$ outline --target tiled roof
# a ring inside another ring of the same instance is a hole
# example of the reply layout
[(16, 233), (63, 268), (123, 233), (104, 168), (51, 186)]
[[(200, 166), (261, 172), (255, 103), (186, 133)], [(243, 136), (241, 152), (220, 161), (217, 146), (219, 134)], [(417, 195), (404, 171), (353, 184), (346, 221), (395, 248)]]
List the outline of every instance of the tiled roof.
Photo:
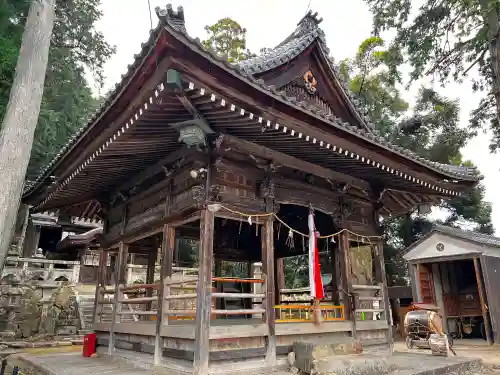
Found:
[(313, 14), (310, 10), (297, 25), (297, 29), (281, 43), (276, 48), (267, 50), (261, 55), (238, 63), (238, 67), (246, 73), (252, 75), (259, 74), (285, 64), (307, 50), (314, 42), (318, 43), (330, 68), (338, 84), (342, 86), (346, 98), (349, 104), (359, 117), (362, 127), (373, 131), (375, 126), (366, 115), (366, 111), (359, 100), (354, 96), (348, 87), (339, 77), (337, 65), (336, 67), (328, 56), (330, 52), (327, 44), (324, 32), (319, 26), (322, 20), (317, 18), (317, 13)]
[[(447, 165), (427, 160), (399, 146), (390, 144), (387, 140), (374, 132), (368, 132), (364, 129), (352, 125), (292, 97), (288, 97), (285, 93), (272, 86), (267, 86), (262, 79), (257, 79), (252, 75), (287, 58), (291, 58), (305, 49), (315, 40), (320, 41), (324, 52), (328, 53), (323, 31), (311, 23), (307, 16), (315, 18), (317, 16), (308, 14), (301, 22), (297, 30), (279, 46), (274, 50), (254, 59), (247, 60), (238, 65), (231, 64), (222, 57), (217, 55), (211, 51), (205, 49), (199, 38), (194, 39), (187, 34), (184, 24), (184, 15), (182, 7), (178, 7), (178, 11), (174, 11), (169, 3), (165, 9), (156, 8), (156, 12), (160, 21), (156, 28), (150, 32), (150, 38), (142, 44), (140, 53), (135, 55), (132, 63), (98, 110), (90, 116), (89, 120), (69, 139), (67, 143), (54, 158), (40, 173), (36, 179), (25, 186), (25, 195), (41, 184), (50, 176), (53, 169), (71, 149), (112, 105), (122, 91), (131, 81), (136, 71), (150, 52), (156, 41), (163, 27), (167, 28), (175, 37), (183, 39), (193, 48), (214, 62), (222, 65), (233, 74), (238, 76), (242, 80), (257, 86), (275, 98), (284, 102), (327, 123), (407, 158), (424, 166), (453, 178), (471, 181), (478, 181), (481, 177), (474, 168)], [(301, 23), (307, 27), (302, 27), (302, 32), (297, 32)], [(338, 69), (332, 65), (332, 69)], [(348, 94), (347, 87), (344, 87)]]
[(476, 232), (463, 230), (459, 228), (452, 227), (440, 225), (435, 225), (432, 231), (442, 233), (451, 236), (475, 242), (484, 245), (496, 247), (500, 247), (500, 238), (494, 236)]

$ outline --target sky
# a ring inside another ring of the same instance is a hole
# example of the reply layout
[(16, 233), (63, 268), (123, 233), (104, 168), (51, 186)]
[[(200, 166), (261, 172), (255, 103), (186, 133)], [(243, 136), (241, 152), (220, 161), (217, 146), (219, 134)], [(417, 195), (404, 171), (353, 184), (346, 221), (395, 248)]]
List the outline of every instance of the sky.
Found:
[[(320, 24), (325, 33), (331, 54), (337, 61), (354, 55), (360, 43), (370, 35), (372, 24), (372, 16), (363, 0), (253, 0), (249, 1), (227, 0), (213, 0), (209, 1), (197, 0), (150, 0), (151, 12), (149, 10), (148, 0), (101, 0), (104, 15), (97, 26), (109, 43), (116, 46), (117, 52), (106, 64), (104, 73), (106, 77), (105, 86), (100, 92), (104, 93), (121, 79), (121, 75), (125, 73), (128, 65), (132, 63), (134, 54), (140, 53), (141, 44), (147, 40), (152, 21), (154, 27), (157, 23), (154, 7), (164, 7), (170, 2), (175, 9), (181, 4), (184, 9), (187, 32), (194, 37), (205, 38), (206, 34), (204, 27), (215, 23), (221, 18), (230, 17), (247, 29), (247, 47), (254, 52), (264, 47), (271, 48), (278, 44), (294, 30), (298, 21), (303, 17), (309, 7), (325, 20)], [(500, 234), (500, 194), (496, 194), (499, 185), (494, 182), (500, 175), (500, 155), (491, 155), (488, 150), (489, 134), (481, 134), (470, 141), (462, 151), (465, 158), (474, 162), (484, 176), (483, 182), (486, 187), (486, 199), (493, 204), (493, 222), (497, 234)], [(473, 93), (469, 81), (460, 85), (451, 83), (444, 88), (438, 87), (439, 92), (451, 98), (459, 98), (461, 106), (461, 124), (467, 127), (469, 112), (474, 109), (481, 98), (481, 94)], [(418, 83), (404, 93), (405, 100), (411, 103), (419, 85)]]

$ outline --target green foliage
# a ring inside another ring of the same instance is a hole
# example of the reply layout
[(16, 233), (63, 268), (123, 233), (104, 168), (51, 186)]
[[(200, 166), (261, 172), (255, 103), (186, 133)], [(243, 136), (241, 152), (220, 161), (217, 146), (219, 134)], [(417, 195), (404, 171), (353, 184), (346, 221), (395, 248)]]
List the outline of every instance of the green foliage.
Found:
[(500, 146), (500, 126), (498, 120), (498, 108), (500, 108), (500, 95), (497, 91), (500, 77), (498, 67), (499, 34), (500, 0), (454, 0), (446, 1), (424, 0), (417, 10), (413, 0), (365, 0), (374, 15), (374, 30), (376, 35), (386, 30), (395, 31), (396, 35), (391, 48), (401, 50), (412, 68), (410, 75), (412, 80), (432, 75), (437, 78), (444, 84), (452, 79), (460, 83), (474, 68), (479, 71), (480, 78), (472, 82), (475, 91), (483, 91), (487, 94), (478, 107), (471, 115), (471, 126), (475, 131), (488, 124), (493, 134), (490, 148), (495, 152)]
[(208, 35), (207, 39), (203, 41), (204, 46), (221, 56), (226, 56), (229, 62), (236, 62), (247, 59), (253, 56), (248, 50), (246, 46), (246, 29), (242, 28), (240, 24), (230, 18), (224, 18), (212, 25), (205, 26)]
[[(459, 127), (459, 102), (442, 96), (433, 89), (422, 87), (419, 91), (415, 102), (412, 108), (403, 100), (396, 85), (399, 80), (396, 63), (401, 61), (399, 54), (392, 46), (387, 50), (383, 50), (384, 44), (380, 38), (372, 37), (362, 43), (355, 58), (342, 61), (340, 65), (342, 77), (349, 84), (350, 88), (359, 98), (379, 132), (393, 143), (408, 149), (425, 158), (442, 163), (471, 165), (470, 162), (462, 160), (461, 149), (472, 135), (471, 131)], [(387, 272), (394, 284), (403, 284), (406, 269), (404, 262), (399, 255), (402, 250), (431, 229), (433, 223), (430, 218), (413, 213), (399, 218), (391, 218), (383, 222), (388, 239), (384, 247), (387, 264)], [(439, 207), (445, 209), (447, 214), (444, 224), (453, 226), (468, 224), (478, 231), (490, 234), (494, 231), (491, 220), (491, 205), (484, 201), (484, 187), (480, 185), (471, 192), (461, 197), (439, 203)], [(423, 126), (411, 134), (402, 133), (400, 123), (419, 118), (423, 122)]]
[[(30, 162), (26, 179), (32, 179), (38, 174), (39, 170), (49, 162), (75, 132), (89, 119), (89, 115), (94, 112), (98, 104), (98, 100), (92, 97), (92, 92), (85, 78), (85, 70), (91, 71), (99, 85), (103, 83), (103, 70), (104, 64), (114, 52), (114, 48), (105, 41), (103, 35), (94, 28), (102, 14), (99, 10), (100, 0), (69, 0), (56, 2), (56, 21), (54, 27), (45, 82), (44, 93)], [(0, 0), (0, 118), (3, 118), (8, 100), (16, 66), (23, 30), (23, 23), (26, 18), (30, 1), (8, 0)]]
[(190, 239), (180, 238), (176, 240), (177, 252), (177, 265), (184, 267), (197, 267), (198, 261), (199, 245), (199, 241)]

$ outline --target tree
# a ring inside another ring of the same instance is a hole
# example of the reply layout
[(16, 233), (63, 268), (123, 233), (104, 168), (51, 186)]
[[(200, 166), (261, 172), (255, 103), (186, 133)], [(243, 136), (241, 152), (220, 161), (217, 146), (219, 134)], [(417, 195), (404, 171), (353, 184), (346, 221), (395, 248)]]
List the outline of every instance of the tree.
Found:
[(229, 62), (237, 62), (253, 56), (246, 47), (246, 29), (242, 28), (240, 24), (230, 18), (224, 18), (212, 25), (204, 26), (208, 34), (208, 38), (203, 41), (204, 46), (221, 56), (226, 56)]
[[(85, 78), (85, 70), (90, 71), (99, 85), (103, 83), (103, 68), (105, 63), (116, 50), (106, 42), (103, 35), (94, 28), (102, 14), (99, 10), (100, 0), (66, 0), (56, 3), (56, 20), (53, 31), (44, 91), (31, 158), (27, 173), (27, 180), (34, 179), (42, 168), (49, 162), (68, 140), (88, 119), (98, 106), (99, 100), (93, 98), (91, 90)], [(5, 107), (11, 87), (22, 34), (27, 13), (29, 1), (0, 0), (0, 72), (0, 118), (5, 115)]]
[[(364, 109), (375, 124), (378, 131), (391, 142), (411, 150), (422, 157), (443, 163), (473, 165), (469, 162), (463, 161), (460, 151), (472, 135), (470, 131), (459, 127), (459, 102), (444, 97), (434, 90), (422, 87), (411, 110), (400, 94), (396, 84), (402, 80), (397, 71), (398, 64), (402, 61), (399, 52), (392, 45), (388, 50), (384, 49), (384, 41), (378, 37), (370, 37), (361, 44), (355, 58), (345, 60), (340, 63), (341, 78), (348, 83), (351, 90), (360, 100)], [(422, 216), (415, 212), (399, 218), (392, 218), (384, 221), (384, 228), (388, 239), (384, 247), (387, 264), (387, 273), (391, 278), (390, 282), (403, 283), (406, 272), (405, 264), (399, 255), (401, 251), (430, 230), (434, 221), (428, 216)], [(447, 212), (447, 217), (443, 223), (451, 226), (466, 225), (480, 232), (489, 234), (493, 232), (491, 217), (491, 205), (484, 201), (484, 187), (480, 184), (472, 192), (448, 201), (440, 202), (439, 207)], [(401, 125), (419, 118), (422, 124), (415, 132), (405, 133)]]
[[(432, 88), (421, 87), (412, 107), (402, 97), (399, 87), (402, 81), (400, 67), (404, 60), (399, 43), (394, 43), (386, 48), (384, 40), (377, 36), (373, 36), (362, 42), (356, 54), (353, 58), (340, 61), (339, 66), (340, 77), (360, 100), (362, 109), (375, 124), (377, 131), (391, 142), (411, 150), (422, 157), (442, 163), (472, 165), (463, 159), (460, 151), (475, 133), (459, 126), (460, 101), (444, 97)], [(388, 239), (384, 245), (387, 268), (391, 283), (405, 283), (406, 267), (400, 256), (402, 250), (430, 230), (434, 222), (429, 216), (421, 216), (416, 211), (398, 218), (386, 219), (383, 224)], [(484, 187), (480, 184), (471, 193), (449, 200), (440, 202), (437, 207), (445, 211), (448, 215), (442, 223), (453, 226), (466, 225), (474, 230), (489, 234), (493, 232), (491, 217), (491, 205), (484, 201)], [(288, 287), (302, 286), (306, 279), (307, 271), (300, 259), (287, 259), (285, 263), (285, 278)], [(246, 49), (246, 45), (240, 43), (245, 37), (232, 41), (231, 36), (239, 33), (233, 32), (224, 34), (226, 38), (218, 51), (221, 55), (234, 56)], [(407, 124), (421, 124), (415, 132), (405, 131)], [(225, 19), (224, 24), (237, 25), (236, 30), (243, 30), (240, 25), (229, 19)], [(209, 38), (210, 42), (205, 41), (205, 45), (211, 46), (216, 38)], [(219, 30), (217, 24), (206, 28), (212, 30)], [(231, 46), (240, 46), (233, 50)]]
[[(45, 79), (45, 85), (36, 128), (30, 162), (27, 169), (27, 180), (34, 179), (42, 168), (49, 162), (68, 140), (88, 119), (90, 114), (94, 112), (99, 100), (92, 97), (91, 89), (85, 79), (85, 70), (93, 73), (98, 84), (102, 84), (104, 63), (114, 52), (114, 48), (105, 41), (103, 35), (95, 30), (95, 24), (102, 15), (98, 8), (101, 0), (66, 0), (57, 2), (55, 9), (56, 20), (52, 34), (48, 63)], [(29, 6), (33, 2), (26, 0), (0, 0), (0, 119), (5, 116), (8, 101), (12, 86), (16, 63), (18, 59), (23, 31), (26, 24)]]
[(0, 181), (0, 206), (2, 210), (0, 217), (0, 270), (2, 270), (5, 261), (16, 220), (20, 199), (24, 184), (24, 177), (27, 169), (42, 98), (50, 44), (54, 20), (54, 0), (32, 1), (25, 25), (25, 30), (22, 37), (22, 42), (12, 86), (0, 135), (0, 173), (3, 177)]
[(386, 30), (396, 31), (396, 35), (392, 47), (403, 51), (412, 69), (410, 76), (412, 80), (431, 75), (436, 76), (443, 84), (450, 79), (460, 82), (474, 69), (479, 70), (480, 78), (472, 83), (475, 90), (483, 91), (487, 94), (477, 109), (472, 112), (470, 122), (475, 131), (488, 123), (493, 135), (490, 147), (492, 151), (497, 151), (500, 146), (500, 43), (499, 36), (500, 14), (500, 2), (496, 0), (454, 0), (446, 1), (424, 0), (417, 2), (422, 4), (418, 10), (414, 9), (415, 1), (407, 0), (365, 0), (374, 15), (374, 31), (376, 35)]

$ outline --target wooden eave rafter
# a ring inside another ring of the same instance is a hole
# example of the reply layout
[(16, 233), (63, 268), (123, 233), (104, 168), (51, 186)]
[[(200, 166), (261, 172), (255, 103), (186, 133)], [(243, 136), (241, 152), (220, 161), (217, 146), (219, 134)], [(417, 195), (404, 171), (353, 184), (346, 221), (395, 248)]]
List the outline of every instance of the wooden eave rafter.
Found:
[(141, 53), (135, 56), (134, 64), (130, 65), (126, 74), (122, 76), (122, 81), (116, 85), (115, 89), (110, 96), (94, 115), (90, 121), (81, 128), (78, 132), (52, 161), (27, 192), (23, 199), (31, 200), (30, 195), (36, 193), (41, 189), (47, 189), (43, 179), (51, 175), (56, 176), (59, 183), (67, 177), (64, 172), (71, 173), (87, 156), (84, 150), (95, 149), (115, 132), (115, 128), (98, 126), (104, 123), (114, 125), (124, 123), (129, 115), (135, 111), (143, 104), (146, 93), (151, 90), (159, 82), (163, 72), (167, 70), (171, 63), (168, 57), (159, 58), (166, 47), (165, 30), (160, 24), (156, 29), (152, 30), (148, 42), (144, 44)]
[[(411, 186), (427, 188), (441, 198), (474, 185), (475, 181), (465, 179), (457, 183), (448, 183), (444, 179), (460, 181), (460, 177), (449, 176), (380, 144), (352, 127), (335, 124), (282, 96), (277, 92), (265, 87), (254, 79), (243, 77), (234, 67), (230, 67), (199, 47), (187, 36), (167, 24), (158, 35), (158, 39), (150, 44), (144, 64), (151, 59), (151, 52), (156, 51), (155, 62), (158, 66), (149, 66), (148, 70), (138, 63), (128, 83), (135, 88), (128, 91), (125, 86), (103, 112), (109, 117), (97, 119), (55, 165), (50, 172), (58, 175), (58, 180), (47, 192), (34, 196), (36, 188), (31, 190), (27, 197), (41, 209), (74, 203), (76, 190), (66, 192), (68, 186), (84, 182), (92, 174), (122, 160), (133, 159), (131, 165), (118, 165), (103, 176), (103, 188), (108, 188), (129, 173), (137, 173), (140, 164), (156, 163), (162, 147), (180, 147), (174, 141), (175, 131), (164, 126), (165, 122), (173, 122), (172, 117), (193, 115), (177, 97), (175, 105), (183, 106), (184, 112), (180, 115), (170, 108), (168, 113), (159, 111), (156, 107), (167, 108), (151, 101), (151, 92), (161, 80), (164, 73), (172, 64), (203, 90), (212, 90), (211, 96), (223, 94), (224, 98), (243, 110), (243, 115), (234, 114), (235, 118), (251, 115), (255, 116), (262, 115), (270, 119), (273, 125), (272, 131), (278, 130), (295, 137), (300, 133), (321, 147), (329, 145), (343, 151), (346, 157), (359, 158), (361, 165), (372, 167), (374, 171), (381, 170), (404, 182), (411, 191)], [(151, 150), (143, 149), (124, 155), (123, 151), (128, 143), (140, 148), (148, 128), (147, 136), (156, 139)], [(161, 54), (155, 47), (162, 35)], [(167, 143), (160, 138), (167, 135), (171, 138)], [(104, 157), (109, 157), (109, 163), (103, 163)], [(90, 131), (98, 135), (92, 140)], [(220, 122), (218, 131), (225, 126)], [(127, 136), (122, 136), (126, 128)], [(122, 103), (119, 109), (116, 103)], [(110, 145), (121, 136), (119, 140)]]
[(225, 134), (220, 134), (220, 148), (228, 148), (233, 149), (238, 152), (246, 152), (257, 155), (261, 158), (267, 159), (271, 163), (284, 166), (293, 169), (301, 170), (322, 178), (344, 183), (362, 190), (367, 190), (370, 188), (369, 183), (363, 180), (334, 171), (296, 158), (257, 144)]
[[(277, 129), (295, 137), (304, 135), (304, 139), (311, 139), (312, 143), (335, 145), (335, 149), (342, 149), (346, 154), (358, 159), (359, 153), (350, 151), (354, 149), (359, 150), (359, 145), (354, 144), (343, 138), (338, 138), (330, 134), (314, 129), (308, 124), (297, 121), (297, 119), (278, 112), (271, 107), (266, 107), (266, 114), (260, 110), (259, 103), (256, 103), (253, 98), (249, 97), (243, 98), (240, 93), (223, 86), (226, 94), (230, 90), (228, 97), (231, 97), (233, 93), (237, 96), (241, 97), (240, 101), (232, 102), (227, 99), (221, 99), (220, 92), (212, 91), (198, 81), (198, 84), (191, 82), (190, 86), (196, 89), (197, 85), (201, 91), (208, 97), (212, 97), (212, 101), (216, 103), (219, 107), (237, 107), (233, 112), (233, 116), (237, 117), (239, 112), (243, 116), (248, 116), (256, 121), (257, 117), (262, 117), (264, 123), (269, 123), (269, 119), (273, 119), (270, 131)], [(456, 185), (448, 183), (437, 183), (424, 174), (417, 172), (413, 174), (419, 177), (414, 177), (399, 171), (404, 170), (404, 166), (397, 164), (386, 156), (367, 149), (362, 149), (362, 153), (367, 156), (359, 157), (363, 165), (365, 160), (372, 166), (400, 178), (423, 188), (427, 187), (436, 193), (445, 196), (446, 194), (453, 195)], [(249, 111), (250, 105), (234, 104), (231, 103), (251, 102), (251, 108)], [(312, 147), (305, 145), (301, 147)], [(193, 78), (192, 75), (186, 78)]]
[[(198, 47), (185, 35), (174, 31), (167, 25), (166, 27), (169, 31), (169, 35), (178, 42), (174, 48), (174, 57), (175, 64), (187, 73), (192, 80), (196, 80), (201, 84), (212, 88), (223, 87), (228, 94), (238, 102), (248, 103), (248, 98), (252, 97), (252, 105), (273, 110), (282, 114), (293, 111), (294, 115), (290, 120), (300, 121), (306, 124), (314, 123), (318, 130), (329, 132), (356, 143), (365, 150), (379, 153), (383, 163), (402, 166), (413, 171), (414, 179), (423, 180), (422, 176), (439, 181), (439, 185), (443, 186), (443, 192), (450, 191), (443, 195), (453, 195), (454, 191), (466, 190), (477, 181), (473, 178), (469, 180), (462, 178), (462, 183), (450, 183), (442, 182), (446, 179), (451, 180), (461, 180), (459, 176), (451, 175), (410, 159), (396, 151), (373, 142), (373, 137), (367, 137), (358, 129), (350, 129), (356, 127), (339, 127), (331, 123), (325, 123), (325, 119), (303, 110), (298, 106), (283, 100), (277, 92), (267, 91), (261, 85), (253, 83), (251, 79), (244, 78), (233, 69), (229, 68), (215, 58), (209, 57), (209, 53), (203, 51)], [(212, 64), (212, 68), (208, 69), (211, 74), (210, 78), (199, 66), (206, 66), (207, 63)], [(193, 64), (193, 61), (200, 58), (204, 59), (202, 64)], [(231, 88), (241, 86), (246, 85), (245, 89), (235, 90)], [(182, 51), (181, 55), (175, 53)], [(170, 44), (175, 45), (174, 40)], [(254, 100), (259, 98), (260, 102)]]

